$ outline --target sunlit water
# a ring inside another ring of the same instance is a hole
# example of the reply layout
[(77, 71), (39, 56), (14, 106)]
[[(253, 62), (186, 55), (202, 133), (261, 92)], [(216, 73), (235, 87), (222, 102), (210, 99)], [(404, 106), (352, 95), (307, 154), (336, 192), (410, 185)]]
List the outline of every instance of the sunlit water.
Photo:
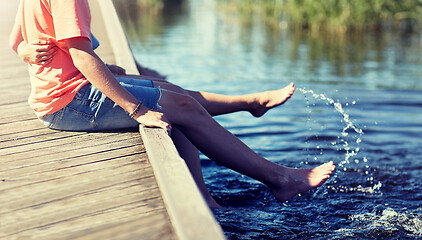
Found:
[(218, 121), (258, 153), (271, 161), (290, 167), (312, 167), (328, 161), (334, 161), (337, 166), (334, 176), (321, 187), (296, 197), (285, 203), (278, 203), (265, 186), (254, 180), (217, 165), (204, 157), (202, 161), (205, 179), (212, 194), (225, 208), (214, 212), (228, 239), (422, 239), (422, 114), (422, 53), (419, 35), (401, 36), (389, 33), (338, 38), (318, 37), (307, 35), (297, 36), (288, 31), (271, 32), (255, 21), (251, 26), (241, 27), (234, 15), (217, 14), (214, 10), (214, 1), (199, 0), (190, 2), (181, 9), (174, 7), (167, 11), (164, 18), (141, 17), (136, 9), (132, 7), (125, 11), (120, 10), (132, 48), (138, 60), (145, 65), (168, 75), (168, 80), (187, 88), (203, 90), (226, 94), (240, 94), (279, 88), (295, 81), (297, 90), (293, 97), (284, 105), (269, 112), (261, 118), (254, 118), (245, 112), (216, 117)]

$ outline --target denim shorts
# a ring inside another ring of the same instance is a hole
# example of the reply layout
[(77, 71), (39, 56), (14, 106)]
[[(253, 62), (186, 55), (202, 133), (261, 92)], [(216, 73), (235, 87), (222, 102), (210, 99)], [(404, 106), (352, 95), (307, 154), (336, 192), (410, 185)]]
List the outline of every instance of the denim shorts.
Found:
[[(48, 127), (52, 129), (68, 131), (97, 131), (136, 127), (140, 124), (130, 117), (128, 113), (122, 108), (116, 104), (97, 89), (92, 84), (88, 83), (79, 90), (72, 102), (62, 109), (54, 113), (43, 116), (40, 120)], [(122, 86), (126, 89), (147, 107), (152, 110), (158, 109), (158, 104), (161, 94), (160, 88), (155, 88), (152, 81), (121, 77), (116, 77)]]

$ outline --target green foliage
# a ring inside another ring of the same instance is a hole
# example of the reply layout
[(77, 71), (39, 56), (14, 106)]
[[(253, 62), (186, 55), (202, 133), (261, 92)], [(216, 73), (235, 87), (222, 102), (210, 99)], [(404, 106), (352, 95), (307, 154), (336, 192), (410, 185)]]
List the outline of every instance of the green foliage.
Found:
[(142, 6), (147, 9), (152, 9), (156, 11), (161, 10), (164, 6), (164, 4), (162, 0), (137, 0), (139, 6), (140, 4), (141, 8)]
[(253, 19), (254, 16), (260, 16), (268, 24), (276, 26), (284, 22), (296, 28), (304, 28), (316, 31), (322, 29), (339, 31), (375, 29), (398, 27), (409, 29), (414, 28), (416, 24), (421, 23), (422, 13), (422, 0), (219, 0), (219, 5), (226, 9), (236, 9), (243, 19)]

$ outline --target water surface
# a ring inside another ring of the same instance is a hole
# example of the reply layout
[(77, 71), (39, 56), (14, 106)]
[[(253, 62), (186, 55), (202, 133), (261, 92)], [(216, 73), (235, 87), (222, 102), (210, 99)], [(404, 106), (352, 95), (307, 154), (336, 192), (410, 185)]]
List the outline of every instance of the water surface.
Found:
[[(244, 112), (216, 117), (218, 121), (258, 153), (270, 160), (289, 167), (312, 167), (328, 161), (334, 161), (339, 168), (332, 178), (322, 187), (296, 197), (285, 203), (278, 203), (262, 184), (218, 165), (204, 157), (202, 161), (205, 179), (212, 194), (226, 209), (213, 211), (229, 239), (422, 239), (422, 98), (422, 48), (420, 36), (416, 34), (406, 36), (395, 33), (374, 33), (362, 35), (336, 36), (300, 34), (281, 29), (276, 31), (267, 28), (258, 21), (246, 26), (241, 24), (235, 14), (227, 15), (215, 10), (214, 1), (198, 0), (172, 6), (165, 9), (164, 16), (151, 16), (140, 12), (134, 6), (119, 10), (135, 56), (141, 63), (168, 75), (168, 80), (184, 87), (226, 94), (240, 94), (279, 88), (293, 81), (298, 88), (309, 89), (319, 94), (323, 94), (340, 104), (356, 128), (363, 130), (363, 135), (349, 128), (342, 134), (346, 125), (343, 115), (336, 111), (332, 104), (299, 91), (284, 105), (257, 119)], [(346, 153), (357, 149), (357, 155), (346, 158)]]

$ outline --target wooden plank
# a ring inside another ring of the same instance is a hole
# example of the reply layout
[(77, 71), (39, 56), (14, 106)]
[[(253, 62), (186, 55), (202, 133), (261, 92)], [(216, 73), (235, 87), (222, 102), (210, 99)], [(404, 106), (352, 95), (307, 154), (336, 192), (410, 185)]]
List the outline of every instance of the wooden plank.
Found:
[[(137, 161), (128, 163), (127, 161), (134, 158), (128, 156), (125, 158), (117, 158), (107, 161), (91, 163), (91, 166), (87, 165), (78, 165), (71, 168), (66, 168), (59, 171), (50, 171), (50, 180), (43, 180), (42, 174), (37, 174), (33, 177), (42, 180), (37, 182), (30, 178), (26, 179), (29, 184), (1, 191), (0, 198), (0, 211), (12, 211), (17, 208), (25, 208), (25, 202), (28, 206), (28, 198), (29, 200), (30, 208), (43, 216), (37, 206), (47, 202), (58, 202), (62, 205), (65, 202), (67, 206), (70, 203), (63, 200), (76, 195), (101, 189), (105, 191), (104, 187), (114, 186), (120, 182), (127, 182), (135, 180), (151, 178), (153, 176), (151, 170), (149, 173), (142, 169)], [(72, 209), (78, 209), (75, 204), (85, 205), (88, 201), (86, 201), (78, 201), (71, 203)], [(1, 221), (1, 228), (3, 232), (7, 221)], [(90, 201), (102, 200), (104, 197), (93, 197)], [(24, 216), (31, 216), (23, 210), (18, 213)], [(108, 196), (112, 196), (116, 201), (115, 194), (108, 192)], [(34, 198), (40, 198), (42, 202), (34, 202)], [(9, 181), (1, 182), (2, 185), (11, 183)], [(52, 209), (42, 208), (50, 213)], [(120, 193), (126, 195), (126, 190)], [(2, 213), (3, 216), (10, 215)], [(154, 185), (154, 181), (150, 183)], [(30, 187), (31, 191), (27, 191)], [(52, 218), (57, 219), (53, 215)], [(110, 165), (114, 161), (115, 163)], [(134, 183), (135, 185), (140, 183)]]
[[(103, 162), (91, 163), (91, 166), (83, 165), (51, 172), (50, 180), (37, 182), (30, 178), (30, 185), (14, 188), (11, 195), (1, 191), (0, 196), (6, 194), (9, 198), (1, 200), (0, 209), (10, 211), (6, 213), (0, 213), (3, 217), (0, 223), (0, 232), (15, 236), (30, 236), (36, 239), (73, 239), (73, 234), (79, 234), (84, 239), (90, 239), (84, 237), (87, 232), (102, 229), (112, 225), (114, 234), (121, 232), (120, 226), (136, 216), (136, 221), (132, 223), (133, 227), (149, 221), (149, 213), (155, 214), (161, 210), (162, 220), (157, 228), (153, 228), (154, 232), (149, 229), (136, 233), (140, 236), (160, 234), (169, 232), (169, 224), (165, 211), (161, 208), (162, 204), (160, 194), (155, 182), (152, 171), (146, 161), (144, 162), (148, 169), (141, 168), (140, 162), (131, 162), (134, 158), (129, 156), (125, 158), (117, 158)], [(133, 233), (128, 233), (124, 239), (132, 239)], [(8, 180), (0, 184), (9, 184)], [(43, 178), (40, 174), (33, 176)], [(6, 219), (11, 215), (13, 219)]]
[(0, 102), (0, 112), (5, 113), (0, 116), (0, 126), (4, 124), (13, 123), (36, 119), (36, 117), (34, 113), (30, 107), (29, 106), (27, 101), (27, 97), (18, 97), (10, 98), (10, 95), (9, 97), (6, 101)]
[(29, 77), (25, 75), (25, 76), (20, 77), (14, 76), (12, 82), (10, 78), (3, 76), (5, 75), (1, 75), (0, 78), (0, 84), (1, 90), (5, 90), (7, 88), (20, 88), (18, 89), (23, 88), (26, 90), (30, 90), (30, 86)]
[(6, 139), (3, 137), (5, 137), (10, 134), (15, 134), (19, 133), (28, 132), (41, 129), (46, 129), (46, 128), (38, 119), (34, 118), (26, 121), (15, 122), (11, 122), (2, 124), (0, 124), (0, 141)]
[(159, 230), (165, 229), (165, 224), (167, 224), (167, 215), (164, 211), (162, 212), (155, 212), (149, 215), (147, 221), (143, 219), (138, 220), (126, 221), (122, 224), (118, 224), (117, 226), (107, 225), (102, 228), (94, 229), (88, 232), (84, 232), (80, 236), (72, 235), (69, 239), (75, 240), (82, 239), (86, 240), (109, 239), (170, 239), (175, 239), (170, 232), (163, 232)]
[[(6, 96), (7, 95), (1, 96), (0, 97), (0, 106), (3, 105), (14, 104), (16, 103), (27, 102), (28, 97), (29, 93), (28, 91), (28, 94), (26, 96), (20, 95), (22, 96), (13, 96), (12, 99), (10, 95)], [(6, 113), (7, 115), (7, 112)]]
[[(27, 99), (30, 93), (30, 89), (29, 88), (17, 87), (19, 89), (14, 90), (15, 87), (6, 87), (1, 89), (0, 92), (0, 100), (1, 104), (13, 103), (14, 102), (25, 100)], [(13, 99), (10, 98), (10, 96), (13, 96)]]
[[(136, 181), (119, 183), (109, 186), (105, 186), (89, 191), (85, 189), (81, 192), (70, 196), (66, 195), (63, 198), (50, 200), (46, 199), (42, 199), (44, 202), (21, 209), (10, 214), (4, 214), (5, 216), (12, 215), (14, 219), (5, 218), (2, 222), (2, 229), (4, 235), (16, 234), (16, 220), (20, 219), (18, 231), (22, 232), (28, 229), (52, 227), (57, 228), (63, 233), (75, 231), (75, 226), (69, 226), (70, 230), (65, 228), (60, 223), (74, 220), (88, 216), (96, 216), (97, 223), (90, 223), (89, 229), (93, 225), (105, 225), (120, 219), (128, 221), (133, 218), (133, 214), (139, 214), (153, 210), (151, 207), (160, 202), (160, 196), (157, 188), (148, 188), (143, 191), (138, 183), (142, 181)], [(46, 234), (51, 235), (51, 230), (48, 230)], [(71, 209), (63, 205), (72, 205)], [(88, 219), (82, 219), (86, 224)], [(83, 225), (79, 228), (88, 228)], [(109, 215), (108, 217), (97, 215)], [(117, 215), (112, 212), (119, 212)], [(110, 194), (114, 195), (110, 199)], [(64, 184), (63, 187), (68, 187)]]
[[(119, 193), (114, 193), (108, 192), (110, 187), (121, 186), (118, 184), (127, 183), (138, 185), (140, 184), (143, 186), (137, 186), (138, 191), (144, 188), (149, 189), (154, 183), (154, 175), (149, 167), (143, 168), (138, 167), (143, 165), (136, 161), (129, 164), (119, 166), (122, 160), (118, 159), (114, 159), (106, 162), (102, 160), (101, 164), (95, 163), (54, 172), (50, 172), (48, 179), (40, 179), (35, 176), (23, 180), (23, 185), (17, 187), (1, 190), (2, 194), (7, 194), (8, 198), (1, 197), (1, 205), (0, 214), (8, 215), (8, 213), (20, 210), (18, 214), (26, 214), (21, 212), (28, 208), (32, 208), (47, 202), (57, 202), (62, 205), (65, 199), (74, 196), (87, 192), (97, 191), (101, 190), (104, 194), (108, 194), (108, 197), (113, 196), (112, 199), (116, 200), (116, 194), (121, 194), (129, 196), (126, 190)], [(79, 205), (84, 205), (85, 201), (76, 201), (67, 205), (74, 209)], [(10, 185), (9, 180), (2, 183), (2, 185)], [(92, 198), (90, 201), (100, 200), (102, 198)], [(2, 226), (5, 226), (6, 221), (2, 221)], [(129, 156), (121, 159), (128, 160)], [(33, 191), (28, 192), (29, 187)], [(45, 178), (45, 176), (40, 176), (40, 178)], [(44, 209), (46, 212), (50, 209)]]
[(39, 128), (30, 130), (31, 131), (25, 131), (12, 133), (6, 134), (8, 135), (3, 135), (0, 141), (0, 145), (1, 147), (4, 142), (5, 145), (2, 146), (7, 145), (7, 143), (11, 142), (11, 144), (15, 144), (18, 145), (20, 141), (21, 142), (26, 139), (30, 139), (37, 138), (43, 135), (48, 135), (60, 133), (44, 127), (44, 128)]
[(55, 147), (49, 147), (41, 150), (35, 149), (22, 154), (7, 155), (7, 161), (3, 161), (5, 166), (0, 167), (0, 176), (4, 177), (11, 176), (15, 179), (21, 171), (25, 171), (24, 176), (29, 176), (47, 171), (50, 169), (54, 169), (57, 163), (60, 167), (58, 168), (66, 168), (69, 161), (71, 165), (84, 164), (94, 161), (101, 161), (102, 158), (110, 158), (117, 154), (118, 155), (124, 156), (135, 153), (144, 153), (144, 149), (139, 142), (127, 143), (127, 141), (131, 138), (121, 139), (113, 137), (114, 138), (108, 138), (104, 141), (100, 141), (96, 144), (90, 144), (86, 147), (86, 141), (74, 144), (71, 146), (62, 147), (58, 145)]
[[(155, 204), (155, 198), (141, 203), (139, 202), (113, 209), (106, 209), (103, 211), (88, 213), (72, 219), (67, 219), (60, 222), (56, 222), (52, 225), (41, 226), (21, 233), (32, 237), (29, 239), (55, 239), (59, 240), (70, 239), (68, 240), (81, 239), (86, 240), (91, 239), (95, 240), (100, 239), (171, 239), (172, 233), (169, 229), (169, 224), (168, 219), (165, 209), (157, 209), (151, 212), (148, 206)], [(48, 231), (44, 230), (48, 227)]]
[(27, 137), (17, 138), (13, 140), (0, 142), (0, 149), (13, 148), (24, 146), (32, 147), (33, 145), (43, 143), (41, 144), (45, 144), (48, 142), (53, 141), (57, 141), (62, 140), (66, 138), (73, 137), (73, 136), (86, 134), (87, 133), (79, 132), (61, 132), (50, 130), (50, 131), (32, 136), (33, 137)]
[[(57, 151), (61, 152), (65, 152), (82, 148), (86, 148), (86, 142), (90, 143), (89, 146), (95, 146), (106, 145), (115, 142), (120, 142), (129, 140), (133, 139), (133, 135), (117, 133), (107, 133), (103, 134), (93, 133), (84, 133), (86, 134), (74, 135), (68, 138), (59, 139), (59, 140), (50, 142), (47, 144), (44, 143), (32, 145), (29, 149), (27, 145), (16, 146), (9, 148), (0, 149), (0, 156), (5, 158), (8, 157), (5, 163), (10, 164), (14, 162), (19, 160), (30, 159), (42, 156), (46, 158), (57, 153)], [(125, 143), (120, 143), (123, 145)]]
[(171, 139), (163, 129), (155, 128), (147, 128), (140, 125), (140, 132), (143, 139), (148, 156), (152, 166), (172, 223), (179, 239), (188, 240), (205, 239), (216, 240), (225, 238), (219, 225), (214, 218), (206, 203), (198, 189), (183, 159), (179, 156), (177, 151), (173, 144)]
[[(4, 118), (1, 118), (0, 121), (0, 125), (14, 123), (22, 122), (26, 121), (30, 121), (36, 119), (34, 113), (27, 112), (23, 112), (21, 113), (11, 114)], [(14, 116), (11, 116), (12, 115)]]

